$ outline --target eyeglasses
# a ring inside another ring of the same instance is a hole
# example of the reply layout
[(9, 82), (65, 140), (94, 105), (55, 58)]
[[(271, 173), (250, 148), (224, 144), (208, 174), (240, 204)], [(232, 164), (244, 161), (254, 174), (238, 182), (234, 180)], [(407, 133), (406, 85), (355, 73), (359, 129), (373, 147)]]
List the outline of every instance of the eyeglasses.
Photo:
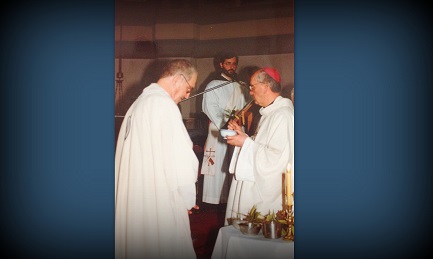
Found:
[(258, 82), (258, 83), (250, 85), (249, 88), (251, 91), (254, 89), (255, 85), (262, 84), (264, 83), (262, 82)]
[(189, 83), (185, 76), (182, 74), (181, 75), (185, 80), (188, 85), (188, 87), (187, 92), (190, 93), (191, 92), (193, 88)]

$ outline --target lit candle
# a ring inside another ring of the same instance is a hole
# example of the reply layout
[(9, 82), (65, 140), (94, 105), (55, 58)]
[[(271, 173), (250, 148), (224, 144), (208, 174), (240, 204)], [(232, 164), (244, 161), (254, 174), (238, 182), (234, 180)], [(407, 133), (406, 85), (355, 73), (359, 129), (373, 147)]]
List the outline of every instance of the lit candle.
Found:
[(286, 174), (285, 172), (286, 192), (287, 204), (288, 206), (292, 206), (293, 205), (292, 190), (292, 181), (291, 168), (291, 164), (289, 163), (287, 167)]

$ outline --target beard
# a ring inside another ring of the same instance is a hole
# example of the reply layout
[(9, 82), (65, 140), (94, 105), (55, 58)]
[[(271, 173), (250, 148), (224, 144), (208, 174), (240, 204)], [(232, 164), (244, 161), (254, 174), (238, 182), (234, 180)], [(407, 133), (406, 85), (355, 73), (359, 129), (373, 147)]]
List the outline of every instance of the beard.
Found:
[(223, 69), (222, 72), (226, 75), (230, 77), (236, 76), (236, 71), (232, 69), (227, 70)]
[(231, 75), (235, 74), (235, 70), (231, 69), (229, 70), (225, 70), (225, 72), (227, 75)]

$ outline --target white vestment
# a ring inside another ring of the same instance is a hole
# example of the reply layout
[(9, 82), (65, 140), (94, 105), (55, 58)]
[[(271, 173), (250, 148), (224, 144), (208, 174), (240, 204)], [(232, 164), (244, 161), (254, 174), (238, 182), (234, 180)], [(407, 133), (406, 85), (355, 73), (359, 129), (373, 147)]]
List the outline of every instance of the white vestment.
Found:
[(179, 108), (164, 89), (154, 83), (147, 87), (129, 109), (126, 114), (119, 133), (115, 158), (115, 259), (126, 258), (196, 258), (191, 236), (188, 212), (195, 204), (196, 198), (196, 189), (195, 185), (198, 174), (198, 160), (192, 148), (193, 144), (183, 123)]
[(289, 99), (278, 96), (271, 105), (260, 109), (261, 118), (255, 135), (246, 139), (242, 147), (236, 147), (230, 165), (230, 172), (235, 174), (231, 184), (226, 213), (226, 218), (237, 217), (241, 217), (246, 214), (255, 204), (258, 211), (264, 214), (275, 212), (283, 208), (283, 174), (287, 169), (289, 163), (294, 174), (294, 108), (292, 103)]
[[(228, 166), (230, 162), (228, 156), (226, 140), (221, 137), (219, 130), (223, 127), (229, 118), (225, 115), (227, 110), (232, 111), (233, 109), (240, 110), (245, 106), (248, 96), (247, 90), (235, 82), (210, 91), (204, 94), (202, 106), (203, 111), (211, 121), (209, 125), (207, 140), (206, 140), (203, 160), (201, 172), (204, 176), (202, 201), (213, 204), (226, 203), (229, 190), (229, 184), (227, 175), (228, 171)], [(208, 89), (229, 81), (217, 80), (212, 80), (205, 89)]]

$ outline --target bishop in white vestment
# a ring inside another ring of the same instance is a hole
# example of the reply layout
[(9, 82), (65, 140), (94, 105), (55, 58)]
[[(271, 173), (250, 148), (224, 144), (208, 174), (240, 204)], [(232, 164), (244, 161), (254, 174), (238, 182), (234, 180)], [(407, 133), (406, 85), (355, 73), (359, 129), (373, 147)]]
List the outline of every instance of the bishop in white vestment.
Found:
[[(272, 92), (267, 84), (258, 74), (263, 77), (264, 71), (258, 71), (252, 76), (251, 91), (252, 95), (256, 103), (262, 106), (260, 110), (261, 118), (255, 135), (250, 137), (243, 133), (238, 125), (233, 123), (229, 123), (229, 128), (235, 129), (239, 135), (232, 137), (227, 137), (227, 143), (236, 145), (230, 166), (230, 173), (234, 173), (234, 178), (231, 185), (230, 190), (226, 213), (226, 218), (239, 217), (246, 214), (256, 204), (257, 210), (263, 214), (270, 212), (276, 212), (283, 208), (283, 175), (286, 170), (289, 162), (293, 173), (294, 165), (294, 108), (290, 99), (279, 96), (279, 94)], [(279, 75), (276, 77), (279, 81)]]

